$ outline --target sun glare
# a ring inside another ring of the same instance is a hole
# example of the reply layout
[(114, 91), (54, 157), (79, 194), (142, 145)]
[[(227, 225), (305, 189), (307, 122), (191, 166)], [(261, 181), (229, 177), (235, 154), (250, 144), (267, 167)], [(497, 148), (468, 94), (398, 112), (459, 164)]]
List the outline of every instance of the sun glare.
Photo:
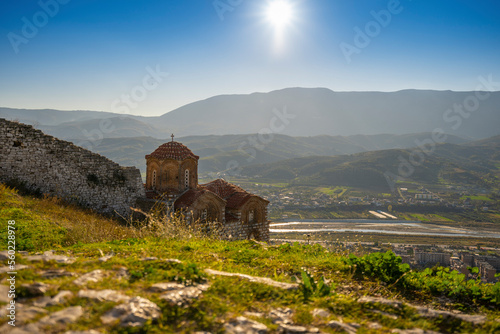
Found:
[(275, 0), (270, 3), (267, 12), (267, 18), (275, 27), (280, 28), (286, 25), (291, 22), (292, 16), (292, 10), (290, 4), (284, 0)]

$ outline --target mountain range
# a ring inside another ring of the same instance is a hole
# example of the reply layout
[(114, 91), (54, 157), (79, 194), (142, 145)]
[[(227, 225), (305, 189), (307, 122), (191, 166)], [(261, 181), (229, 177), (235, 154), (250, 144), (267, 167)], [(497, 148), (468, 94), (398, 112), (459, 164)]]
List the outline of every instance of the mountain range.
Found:
[[(439, 127), (446, 133), (470, 139), (480, 139), (498, 135), (500, 120), (500, 92), (463, 92), (420, 90), (405, 90), (394, 92), (335, 92), (325, 88), (287, 88), (271, 92), (240, 95), (221, 95), (188, 104), (159, 116), (149, 117), (90, 111), (27, 110), (23, 109), (0, 108), (0, 117), (19, 120), (24, 123), (33, 124), (48, 133), (60, 138), (77, 140), (88, 139), (90, 133), (100, 131), (103, 138), (111, 138), (149, 136), (157, 139), (167, 138), (172, 133), (181, 137), (190, 136), (259, 133), (263, 134), (272, 133), (293, 136), (313, 136), (324, 135), (339, 136), (389, 134), (404, 134), (430, 132)], [(101, 131), (103, 119), (108, 119), (110, 131)], [(475, 96), (487, 96), (480, 99)]]
[(123, 165), (135, 166), (145, 171), (145, 156), (168, 140), (171, 133), (200, 157), (199, 173), (234, 171), (250, 178), (280, 180), (300, 184), (362, 185), (382, 189), (387, 188), (386, 172), (397, 173), (400, 158), (412, 155), (412, 149), (433, 136), (431, 132), (437, 130), (447, 133), (446, 138), (435, 143), (435, 149), (412, 174), (411, 178), (423, 182), (436, 182), (443, 179), (468, 181), (477, 184), (493, 181), (498, 175), (500, 144), (500, 92), (492, 92), (473, 106), (475, 92), (407, 90), (390, 93), (376, 92), (335, 92), (322, 88), (290, 88), (277, 91), (244, 95), (223, 95), (192, 103), (157, 117), (147, 117), (95, 111), (65, 111), (46, 109), (35, 110), (0, 108), (0, 117), (31, 124), (49, 134), (67, 140), (101, 154)]

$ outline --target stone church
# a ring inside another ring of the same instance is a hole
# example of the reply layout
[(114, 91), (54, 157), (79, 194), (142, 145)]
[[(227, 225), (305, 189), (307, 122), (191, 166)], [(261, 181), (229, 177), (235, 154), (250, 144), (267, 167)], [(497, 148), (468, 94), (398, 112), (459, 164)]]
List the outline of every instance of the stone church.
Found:
[(222, 179), (218, 179), (205, 184), (198, 184), (198, 163), (199, 157), (183, 144), (175, 141), (172, 134), (172, 141), (161, 145), (153, 152), (145, 157), (147, 166), (145, 190), (147, 199), (161, 201), (175, 210), (184, 212), (188, 222), (219, 222), (223, 227), (225, 233), (233, 239), (252, 239), (268, 241), (269, 237), (269, 224), (267, 220), (267, 209), (268, 201)]

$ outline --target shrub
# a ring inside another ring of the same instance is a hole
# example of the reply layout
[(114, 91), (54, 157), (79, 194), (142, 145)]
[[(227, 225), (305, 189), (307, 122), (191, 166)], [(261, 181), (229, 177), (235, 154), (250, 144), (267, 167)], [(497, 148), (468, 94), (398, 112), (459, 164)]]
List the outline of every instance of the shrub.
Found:
[(385, 253), (375, 253), (367, 254), (361, 257), (358, 257), (351, 253), (348, 258), (344, 260), (347, 265), (354, 269), (354, 275), (360, 278), (365, 276), (375, 278), (390, 284), (398, 282), (410, 269), (409, 264), (403, 264), (401, 257), (396, 256), (392, 251), (388, 251)]

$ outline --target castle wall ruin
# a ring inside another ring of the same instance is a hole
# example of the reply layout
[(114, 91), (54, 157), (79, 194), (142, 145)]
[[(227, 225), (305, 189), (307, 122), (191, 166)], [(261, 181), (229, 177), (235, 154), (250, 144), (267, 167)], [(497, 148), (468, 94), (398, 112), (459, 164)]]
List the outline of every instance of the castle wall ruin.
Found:
[(59, 197), (68, 201), (76, 203), (100, 213), (118, 215), (126, 217), (130, 214), (130, 207), (135, 205), (137, 199), (146, 197), (139, 169), (132, 167), (124, 167), (100, 155), (70, 143), (45, 134), (29, 125), (10, 121), (0, 118), (0, 182), (17, 182), (22, 184), (30, 190)]

